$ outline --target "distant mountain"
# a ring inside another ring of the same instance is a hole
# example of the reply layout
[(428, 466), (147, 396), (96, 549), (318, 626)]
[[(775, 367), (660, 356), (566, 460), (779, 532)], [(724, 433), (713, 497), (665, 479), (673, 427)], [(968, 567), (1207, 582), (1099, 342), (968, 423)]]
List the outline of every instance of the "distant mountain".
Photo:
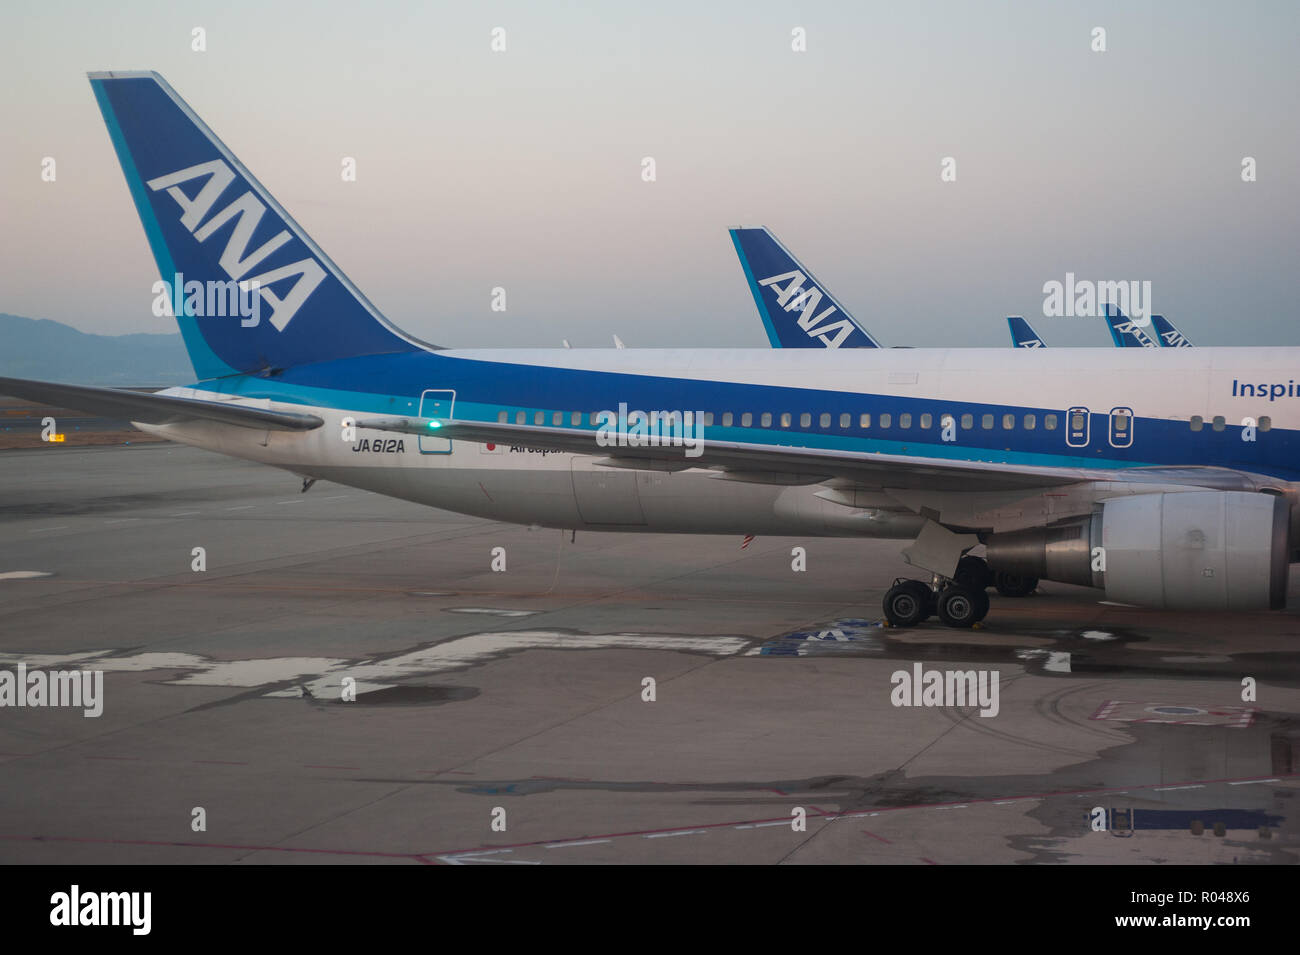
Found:
[(175, 385), (192, 383), (194, 375), (180, 334), (132, 334), (113, 336), (89, 334), (53, 320), (39, 320), (0, 313), (0, 377), (30, 378), (97, 385)]

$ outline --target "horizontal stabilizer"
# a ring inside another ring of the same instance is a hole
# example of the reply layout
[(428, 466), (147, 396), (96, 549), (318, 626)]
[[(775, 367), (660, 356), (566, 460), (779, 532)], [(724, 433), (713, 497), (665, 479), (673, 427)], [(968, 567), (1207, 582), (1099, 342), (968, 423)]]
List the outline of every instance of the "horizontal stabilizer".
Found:
[(98, 387), (72, 385), (12, 378), (0, 378), (0, 393), (46, 404), (149, 424), (168, 424), (198, 420), (206, 420), (258, 430), (305, 431), (321, 427), (324, 421), (315, 415), (256, 408), (238, 404)]

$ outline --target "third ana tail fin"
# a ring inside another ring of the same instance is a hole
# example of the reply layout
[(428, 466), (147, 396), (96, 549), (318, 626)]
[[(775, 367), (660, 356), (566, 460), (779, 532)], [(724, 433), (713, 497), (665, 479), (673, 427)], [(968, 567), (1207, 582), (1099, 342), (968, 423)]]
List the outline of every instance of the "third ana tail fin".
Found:
[(1153, 348), (1158, 346), (1150, 333), (1151, 326), (1141, 327), (1128, 318), (1115, 305), (1108, 304), (1104, 306), (1106, 322), (1115, 347), (1126, 348), (1138, 347)]
[(1013, 347), (1022, 348), (1042, 348), (1047, 347), (1041, 338), (1023, 317), (1017, 316), (1008, 316), (1007, 320), (1011, 336)]
[(777, 348), (840, 347), (875, 348), (881, 347), (851, 315), (765, 227), (729, 230), (772, 347)]
[(166, 288), (162, 300), (175, 315), (197, 375), (203, 379), (362, 355), (414, 351), (427, 347), (391, 326), (242, 164), (156, 72), (101, 72), (88, 75)]

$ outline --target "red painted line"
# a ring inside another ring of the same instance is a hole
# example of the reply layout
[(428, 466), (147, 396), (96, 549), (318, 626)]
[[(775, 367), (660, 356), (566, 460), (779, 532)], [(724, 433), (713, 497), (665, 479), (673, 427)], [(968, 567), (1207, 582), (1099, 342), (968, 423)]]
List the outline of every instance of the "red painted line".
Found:
[(136, 757), (104, 756), (100, 755), (83, 755), (83, 758), (101, 760), (130, 761), (139, 761), (140, 758)]
[(337, 770), (349, 770), (358, 771), (362, 768), (354, 766), (318, 765), (308, 764), (303, 764), (304, 768), (328, 769)]
[(939, 865), (934, 861), (924, 857), (920, 857), (921, 861), (922, 861), (930, 865)]
[(892, 841), (888, 839), (871, 832), (867, 830), (862, 830), (862, 832), (868, 835), (877, 840), (887, 844), (892, 844)]
[(343, 850), (255, 845), (206, 843), (152, 840), (109, 839), (55, 836), (10, 836), (0, 835), (0, 841), (63, 842), (113, 845), (139, 845), (253, 851), (289, 852), (319, 854), (368, 856), (392, 858), (419, 859), (420, 855), (413, 853), (403, 853), (361, 850)]
[(227, 761), (221, 760), (194, 760), (193, 762), (200, 764), (227, 765), (249, 765), (248, 762)]
[[(1300, 773), (1248, 777), (1156, 782), (1140, 785), (1046, 792), (1042, 793), (960, 800), (938, 803), (923, 803), (883, 807), (875, 809), (857, 809), (838, 813), (812, 812), (810, 816), (829, 819), (873, 813), (880, 814), (925, 809), (986, 804), (1011, 800), (1041, 799), (1075, 795), (1095, 795), (1113, 792), (1126, 792), (1165, 786), (1198, 783), (1206, 784), (1300, 778)], [(692, 825), (681, 825), (658, 829), (561, 837), (509, 844), (485, 845), (444, 851), (424, 853), (430, 856), (442, 857), (501, 848), (526, 848), (556, 842), (579, 841), (590, 839), (610, 839), (686, 829), (714, 829), (781, 821), (788, 822), (788, 817), (778, 817)]]

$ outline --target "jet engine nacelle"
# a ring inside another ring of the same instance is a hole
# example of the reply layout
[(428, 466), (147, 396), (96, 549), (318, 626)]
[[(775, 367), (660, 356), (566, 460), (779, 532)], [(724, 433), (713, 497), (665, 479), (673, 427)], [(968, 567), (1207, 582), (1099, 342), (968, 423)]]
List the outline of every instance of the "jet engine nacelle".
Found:
[(1092, 515), (1052, 526), (992, 535), (986, 542), (989, 568), (1063, 582), (1105, 588), (1106, 598), (1118, 602), (1174, 610), (1244, 610), (1279, 609), (1285, 605), (1289, 564), (1290, 507), (1283, 497), (1263, 493), (1228, 491), (1157, 492), (1104, 501)]

